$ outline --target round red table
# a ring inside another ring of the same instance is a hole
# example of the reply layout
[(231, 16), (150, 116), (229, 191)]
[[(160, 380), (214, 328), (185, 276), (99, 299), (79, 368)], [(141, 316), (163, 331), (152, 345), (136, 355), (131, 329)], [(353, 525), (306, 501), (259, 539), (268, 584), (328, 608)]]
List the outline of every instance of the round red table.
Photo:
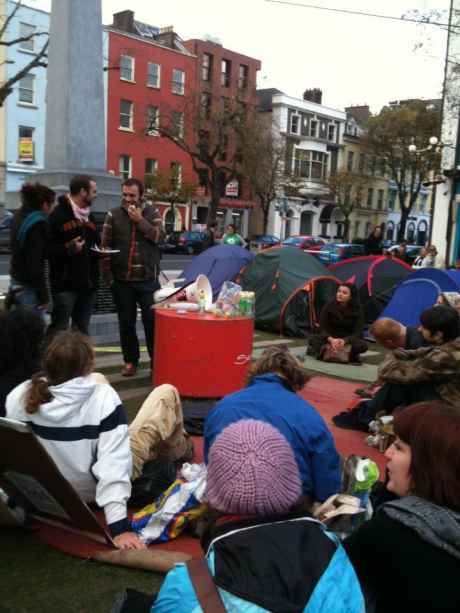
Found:
[(153, 374), (153, 386), (169, 383), (177, 387), (181, 395), (196, 397), (220, 397), (242, 388), (247, 370), (251, 359), (253, 340), (253, 319), (246, 317), (227, 318), (193, 312), (178, 313), (175, 309), (155, 309), (155, 358)]

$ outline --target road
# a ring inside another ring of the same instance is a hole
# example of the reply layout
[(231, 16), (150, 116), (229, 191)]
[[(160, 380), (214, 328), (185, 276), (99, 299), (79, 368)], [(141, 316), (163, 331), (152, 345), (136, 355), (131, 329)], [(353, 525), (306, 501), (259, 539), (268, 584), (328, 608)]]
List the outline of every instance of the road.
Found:
[[(168, 271), (172, 273), (172, 277), (178, 277), (186, 266), (193, 258), (193, 256), (178, 254), (168, 254), (163, 256), (161, 263), (161, 270), (165, 271), (168, 275)], [(7, 254), (0, 254), (0, 276), (7, 275), (9, 274), (9, 264), (10, 256)]]

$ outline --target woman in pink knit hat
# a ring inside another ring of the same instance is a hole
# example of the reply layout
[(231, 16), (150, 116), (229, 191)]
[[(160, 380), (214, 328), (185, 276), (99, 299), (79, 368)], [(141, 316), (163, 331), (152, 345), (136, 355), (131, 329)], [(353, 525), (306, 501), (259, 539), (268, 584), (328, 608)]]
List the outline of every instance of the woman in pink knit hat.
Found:
[(210, 509), (201, 543), (207, 558), (177, 565), (168, 574), (151, 609), (152, 613), (210, 611), (217, 613), (231, 610), (258, 613), (264, 611), (327, 611), (331, 613), (358, 613), (364, 610), (363, 597), (354, 570), (337, 538), (326, 531), (321, 523), (301, 511), (302, 484), (297, 463), (290, 445), (284, 436), (270, 424), (246, 418), (228, 426), (216, 437), (210, 449), (208, 464), (207, 496)]

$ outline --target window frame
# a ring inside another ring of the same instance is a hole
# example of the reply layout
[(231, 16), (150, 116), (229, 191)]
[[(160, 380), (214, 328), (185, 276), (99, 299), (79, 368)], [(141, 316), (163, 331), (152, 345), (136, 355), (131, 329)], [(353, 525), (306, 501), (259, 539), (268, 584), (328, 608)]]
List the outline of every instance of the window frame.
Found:
[[(161, 85), (161, 65), (155, 62), (148, 62), (147, 65), (147, 87), (155, 89), (160, 89)], [(157, 68), (157, 82), (156, 84), (152, 84), (149, 82), (151, 77), (150, 68), (152, 66), (156, 66)]]
[[(337, 141), (336, 140), (336, 134), (337, 125), (334, 123), (329, 123), (328, 125), (328, 129), (327, 140), (333, 142)], [(331, 129), (332, 131), (332, 137), (331, 134)]]
[(239, 66), (238, 73), (238, 89), (241, 91), (245, 91), (248, 89), (249, 81), (249, 66), (244, 64), (240, 64)]
[(201, 67), (201, 80), (209, 83), (212, 81), (213, 61), (213, 54), (204, 51), (202, 58)]
[[(134, 105), (133, 101), (130, 101), (122, 98), (120, 99), (119, 120), (119, 130), (133, 132), (134, 118)], [(127, 102), (130, 106), (130, 110), (129, 114), (122, 112), (122, 104)], [(122, 125), (122, 117), (129, 117), (129, 127), (127, 127)]]
[[(36, 162), (35, 155), (35, 144), (34, 135), (36, 130), (35, 126), (18, 125), (18, 162), (21, 164), (33, 164)], [(19, 155), (19, 146), (22, 139), (30, 139), (32, 143), (33, 153), (32, 159), (21, 159)], [(21, 130), (25, 130), (30, 131), (30, 136), (21, 135)]]
[(222, 58), (221, 63), (221, 87), (231, 87), (231, 83), (232, 61), (226, 58)]
[[(146, 132), (148, 136), (159, 136), (159, 130), (158, 132), (160, 121), (160, 110), (158, 106), (154, 105), (148, 105), (147, 110), (147, 114), (148, 128)], [(151, 128), (151, 116), (153, 115), (152, 110), (155, 109), (155, 120), (152, 124), (156, 127)]]
[[(317, 138), (319, 125), (319, 120), (315, 118), (311, 118), (309, 122), (309, 130), (308, 128), (309, 137), (313, 138)], [(314, 126), (314, 130), (312, 130), (313, 125)]]
[[(20, 21), (19, 26), (19, 37), (21, 38), (25, 36), (31, 36), (30, 40), (22, 41), (20, 42), (18, 48), (19, 51), (27, 53), (35, 53), (35, 35), (37, 29), (35, 25)], [(28, 28), (31, 30), (29, 33), (23, 32), (23, 27)], [(22, 46), (27, 44), (31, 45), (30, 47)]]
[[(120, 67), (120, 80), (126, 82), (135, 83), (135, 58), (127, 54), (121, 54), (119, 63)], [(123, 70), (127, 71), (127, 68), (123, 66), (123, 59), (129, 59), (131, 63), (130, 69), (130, 78), (123, 76)]]
[[(300, 131), (301, 122), (301, 118), (299, 114), (297, 113), (292, 113), (290, 117), (290, 133), (293, 134), (299, 135)], [(293, 130), (293, 122), (295, 118), (297, 121), (297, 130)]]
[[(178, 95), (185, 96), (185, 71), (177, 68), (172, 68), (171, 86), (171, 90), (173, 94)], [(180, 80), (176, 79), (179, 73), (183, 76)]]
[[(28, 73), (18, 81), (18, 103), (24, 105), (30, 106), (34, 106), (35, 102), (35, 75), (31, 73)], [(21, 92), (27, 91), (31, 92), (31, 100), (21, 100)], [(31, 79), (31, 87), (29, 88), (23, 86), (25, 85), (21, 85), (25, 79)]]
[(366, 204), (367, 208), (373, 209), (374, 192), (374, 188), (373, 187), (369, 187), (367, 191), (367, 195)]
[[(322, 182), (326, 179), (328, 162), (328, 154), (326, 153), (313, 150), (308, 150), (299, 148), (295, 148), (293, 157), (294, 167), (294, 176), (312, 181)], [(317, 169), (321, 169), (319, 173)]]
[[(132, 177), (132, 158), (133, 157), (128, 154), (121, 154), (119, 157), (119, 175), (122, 179), (123, 182)], [(122, 169), (122, 162), (126, 161), (127, 160), (128, 162), (128, 170)]]
[[(177, 135), (180, 138), (184, 138), (184, 112), (180, 111), (173, 110), (171, 113), (171, 122), (173, 129), (176, 129), (178, 126)], [(175, 118), (179, 119), (176, 123)]]

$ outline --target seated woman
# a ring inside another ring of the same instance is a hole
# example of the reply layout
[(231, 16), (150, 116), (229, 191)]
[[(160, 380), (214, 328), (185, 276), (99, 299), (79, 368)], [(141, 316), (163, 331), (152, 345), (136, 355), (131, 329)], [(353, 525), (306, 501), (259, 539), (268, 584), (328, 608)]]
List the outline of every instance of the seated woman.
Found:
[(160, 457), (172, 460), (189, 459), (191, 448), (183, 433), (181, 408), (176, 399), (177, 391), (171, 386), (161, 386), (153, 391), (145, 402), (129, 431), (126, 416), (119, 396), (102, 375), (93, 372), (94, 353), (89, 339), (77, 332), (65, 331), (56, 335), (44, 353), (43, 370), (14, 389), (8, 396), (6, 402), (6, 414), (8, 418), (27, 422), (57, 465), (64, 477), (72, 484), (83, 500), (96, 503), (103, 508), (109, 530), (118, 548), (144, 548), (143, 544), (131, 530), (127, 515), (127, 503), (131, 493), (131, 475), (140, 476), (144, 462)]
[(0, 417), (5, 416), (5, 403), (7, 395), (19, 384), (31, 378), (33, 374), (40, 369), (40, 358), (45, 332), (45, 324), (40, 314), (28, 308), (19, 307), (0, 314)]
[(460, 409), (440, 402), (425, 402), (410, 406), (396, 415), (394, 423), (396, 442), (386, 450), (388, 476), (387, 489), (401, 498), (382, 505), (372, 519), (364, 524), (345, 541), (344, 545), (361, 582), (375, 597), (376, 613), (392, 611), (419, 611), (425, 613), (452, 613), (460, 611), (460, 592), (457, 584), (460, 567)]
[(215, 439), (225, 427), (241, 419), (256, 419), (270, 424), (283, 434), (290, 444), (294, 453), (301, 476), (303, 493), (313, 501), (324, 501), (330, 496), (340, 491), (341, 480), (340, 461), (332, 436), (324, 420), (311, 405), (296, 393), (304, 387), (309, 377), (307, 372), (288, 350), (277, 347), (271, 347), (266, 349), (260, 358), (250, 366), (247, 378), (247, 387), (222, 399), (207, 416), (204, 429), (204, 453), (206, 463), (209, 457), (209, 451)]
[(338, 540), (324, 529), (321, 523), (295, 509), (301, 495), (302, 487), (299, 471), (290, 445), (277, 429), (264, 422), (244, 419), (224, 428), (210, 448), (207, 481), (207, 497), (210, 507), (202, 539), (203, 550), (207, 553), (201, 572), (221, 606), (213, 604), (197, 595), (193, 572), (184, 564), (178, 564), (169, 572), (151, 609), (152, 613), (206, 611), (245, 611), (249, 613), (267, 611), (319, 611), (357, 613), (364, 610), (363, 599), (356, 576)]
[(346, 346), (350, 346), (350, 362), (359, 362), (359, 354), (367, 352), (367, 343), (361, 338), (365, 322), (356, 286), (349, 283), (345, 283), (338, 286), (335, 298), (324, 306), (320, 315), (320, 328), (318, 333), (310, 335), (308, 342), (307, 355), (311, 355), (321, 360), (327, 350), (333, 354), (342, 351)]

